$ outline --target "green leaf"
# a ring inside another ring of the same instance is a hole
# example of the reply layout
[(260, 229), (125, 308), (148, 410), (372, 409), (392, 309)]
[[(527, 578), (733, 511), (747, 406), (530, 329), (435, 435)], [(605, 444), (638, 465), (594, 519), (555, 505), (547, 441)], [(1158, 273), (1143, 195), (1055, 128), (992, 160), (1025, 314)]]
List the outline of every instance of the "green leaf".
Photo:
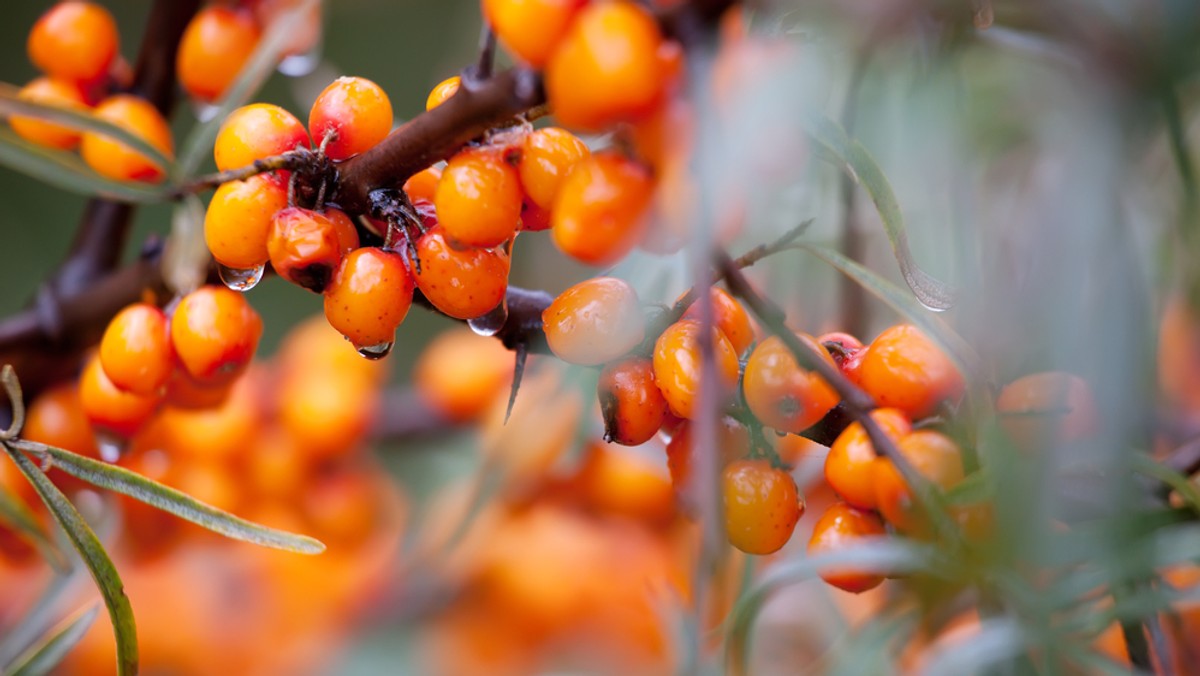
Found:
[(40, 676), (51, 672), (65, 657), (68, 652), (81, 640), (95, 620), (99, 611), (99, 605), (92, 605), (63, 622), (52, 630), (40, 641), (32, 646), (6, 667), (4, 672), (6, 676)]
[(1019, 622), (1010, 618), (996, 618), (984, 621), (969, 640), (955, 642), (940, 649), (935, 646), (927, 665), (922, 673), (928, 676), (957, 676), (963, 674), (986, 673), (988, 668), (1021, 655), (1031, 641)]
[(980, 470), (973, 473), (945, 493), (945, 499), (948, 505), (971, 505), (981, 503), (989, 500), (995, 495), (988, 476), (984, 471)]
[(118, 573), (97, 537), (69, 500), (63, 494), (32, 461), (19, 451), (6, 444), (4, 448), (33, 486), (84, 562), (96, 583), (107, 607), (113, 626), (116, 644), (118, 674), (137, 674), (138, 656), (136, 629), (131, 606)]
[(1158, 480), (1175, 490), (1189, 508), (1200, 515), (1200, 489), (1181, 473), (1155, 460), (1151, 457), (1141, 452), (1134, 452), (1132, 456), (1134, 470), (1141, 474)]
[(829, 154), (863, 187), (874, 202), (891, 244), (902, 275), (916, 297), (923, 305), (932, 310), (945, 311), (954, 305), (955, 292), (944, 283), (929, 275), (916, 264), (909, 248), (906, 226), (897, 199), (884, 173), (867, 150), (855, 139), (851, 138), (840, 125), (823, 115), (813, 115), (807, 121), (807, 132), (820, 147)]
[(24, 140), (8, 129), (0, 127), (0, 164), (58, 188), (79, 194), (124, 202), (143, 203), (162, 202), (170, 199), (172, 190), (169, 185), (118, 181), (101, 176), (89, 167), (76, 155), (63, 151), (45, 148)]
[(48, 455), (54, 466), (75, 477), (99, 487), (123, 494), (230, 538), (282, 550), (306, 554), (319, 554), (325, 550), (325, 545), (315, 539), (263, 526), (240, 518), (199, 501), (179, 491), (156, 482), (124, 468), (82, 456), (63, 449), (23, 441), (18, 443), (21, 448), (34, 453)]
[(33, 514), (23, 502), (11, 494), (6, 489), (0, 488), (0, 521), (15, 530), (18, 535), (37, 548), (47, 562), (59, 573), (69, 572), (70, 566), (60, 550), (51, 542)]

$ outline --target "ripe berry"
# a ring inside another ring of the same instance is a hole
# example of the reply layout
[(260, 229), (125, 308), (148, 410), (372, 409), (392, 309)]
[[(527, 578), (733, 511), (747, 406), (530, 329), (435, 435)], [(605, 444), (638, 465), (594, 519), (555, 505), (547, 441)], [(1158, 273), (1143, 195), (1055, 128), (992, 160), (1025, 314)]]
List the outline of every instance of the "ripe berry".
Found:
[(731, 544), (745, 552), (757, 555), (766, 555), (776, 552), (788, 542), (804, 509), (795, 481), (786, 471), (772, 467), (767, 460), (739, 460), (728, 465), (723, 472), (723, 491), (726, 534)]
[(250, 165), (256, 160), (263, 159), (309, 145), (309, 136), (301, 122), (284, 108), (270, 104), (258, 103), (239, 108), (231, 113), (222, 124), (214, 142), (214, 158), (218, 171), (226, 171)]
[(433, 88), (427, 98), (426, 105), (426, 111), (431, 110), (443, 103), (457, 92), (460, 86), (461, 80), (461, 76), (453, 76), (441, 82)]
[[(919, 474), (944, 491), (953, 487), (962, 481), (964, 474), (961, 459), (961, 451), (957, 444), (944, 434), (931, 430), (917, 430), (898, 440), (897, 448)], [(918, 511), (909, 487), (891, 459), (882, 456), (875, 458), (873, 472), (877, 508), (882, 517), (902, 532), (915, 534), (925, 529), (925, 515)]]
[[(88, 108), (83, 93), (78, 86), (70, 82), (43, 77), (32, 81), (20, 90), (18, 94), (19, 99), (84, 113)], [(13, 131), (26, 140), (47, 147), (69, 150), (78, 145), (82, 135), (79, 130), (29, 117), (13, 116), (9, 121)]]
[(358, 232), (347, 215), (338, 209), (328, 208), (323, 212), (295, 207), (279, 210), (273, 217), (267, 244), (272, 266), (280, 276), (302, 287), (318, 293), (323, 291), (343, 256), (359, 246)]
[(273, 215), (287, 207), (287, 190), (283, 185), (266, 175), (259, 174), (243, 181), (227, 182), (218, 187), (211, 200), (205, 216), (204, 229), (206, 245), (218, 263), (232, 269), (251, 269), (265, 264), (269, 258), (268, 243)]
[(370, 247), (353, 250), (343, 258), (325, 292), (324, 309), (328, 322), (358, 348), (386, 353), (395, 338), (395, 331), (405, 318), (412, 303), (413, 283), (403, 256), (393, 251)]
[[(826, 457), (824, 471), (827, 483), (849, 504), (864, 509), (876, 509), (876, 498), (874, 482), (874, 463), (877, 453), (861, 423), (854, 422), (838, 436)], [(911, 424), (903, 412), (896, 409), (877, 409), (870, 414), (888, 437), (897, 442), (911, 431)]]
[(164, 442), (174, 456), (210, 461), (230, 459), (256, 446), (252, 441), (256, 439), (259, 429), (265, 426), (263, 380), (261, 371), (251, 370), (229, 386), (228, 394), (219, 405), (200, 409), (166, 408), (160, 417)]
[(158, 307), (145, 303), (136, 303), (121, 310), (110, 322), (100, 343), (99, 359), (105, 374), (114, 385), (120, 389), (143, 395), (152, 395), (160, 393), (167, 383), (174, 369), (174, 355), (169, 335), (168, 318)]
[[(822, 419), (839, 401), (839, 397), (829, 384), (815, 372), (804, 369), (798, 365), (791, 352), (778, 337), (773, 336), (756, 347), (746, 364), (743, 380), (743, 390), (748, 407), (762, 423), (779, 431), (798, 434)], [(798, 334), (799, 338), (817, 351), (830, 366), (834, 366), (833, 358), (808, 335)]]
[[(80, 152), (86, 163), (99, 174), (112, 179), (160, 182), (165, 176), (165, 170), (138, 152), (107, 136), (96, 132), (85, 132), (82, 137)], [(119, 94), (102, 101), (93, 111), (96, 116), (128, 131), (142, 139), (170, 159), (173, 153), (173, 142), (169, 125), (158, 110), (146, 100), (131, 95)]]
[(589, 265), (608, 265), (626, 255), (641, 239), (645, 226), (645, 214), (653, 195), (653, 179), (645, 167), (615, 152), (597, 153), (579, 162), (561, 183), (553, 205), (552, 232), (555, 243), (563, 252)]
[(437, 186), (442, 174), (442, 168), (436, 165), (425, 168), (405, 181), (403, 188), (412, 203), (423, 200), (432, 204), (436, 191)]
[(535, 68), (543, 68), (561, 41), (577, 11), (585, 4), (588, 0), (482, 0), (482, 12), (501, 43), (517, 58)]
[(189, 23), (180, 41), (176, 57), (176, 73), (181, 86), (194, 98), (204, 101), (214, 101), (220, 98), (237, 77), (257, 47), (261, 34), (260, 28), (253, 15), (246, 11), (210, 5), (198, 12)]
[(393, 110), (389, 99), (384, 91), (372, 81), (359, 77), (340, 77), (323, 90), (314, 103), (309, 116), (308, 126), (314, 142), (319, 147), (332, 132), (337, 135), (326, 147), (326, 155), (333, 160), (344, 160), (361, 153), (375, 146), (387, 136), (393, 124)]
[[(700, 349), (701, 327), (699, 322), (692, 320), (681, 320), (671, 326), (660, 335), (656, 342), (653, 356), (655, 379), (670, 407), (671, 412), (680, 417), (691, 419), (695, 414), (694, 407), (700, 384), (703, 369)], [(715, 326), (712, 330), (714, 368), (721, 384), (709, 384), (720, 387), (732, 387), (737, 381), (739, 368), (738, 359), (728, 339)]]
[(523, 199), (517, 170), (498, 152), (490, 149), (469, 149), (459, 153), (449, 160), (437, 185), (434, 202), (439, 219), (448, 236), (464, 245), (478, 247), (492, 247), (502, 244), (512, 237), (518, 225)]
[(551, 212), (526, 200), (523, 205), (519, 225), (519, 230), (533, 232), (546, 230), (551, 227)]
[[(753, 322), (742, 305), (725, 290), (713, 287), (709, 289), (714, 318), (714, 325), (728, 338), (736, 353), (741, 356), (753, 344), (755, 337), (755, 330)], [(694, 302), (688, 308), (682, 317), (689, 319), (699, 319), (699, 308)]]
[(547, 96), (555, 115), (565, 126), (597, 131), (614, 123), (638, 118), (652, 111), (661, 98), (666, 81), (658, 52), (662, 39), (657, 23), (647, 10), (631, 2), (592, 3), (578, 14), (549, 60), (545, 72)]
[(92, 425), (123, 437), (131, 437), (145, 424), (156, 411), (161, 400), (161, 395), (141, 395), (119, 389), (106, 376), (97, 357), (93, 356), (87, 363), (80, 378), (79, 387), (81, 406)]
[(55, 78), (78, 83), (92, 83), (106, 74), (117, 55), (119, 38), (116, 23), (111, 14), (102, 6), (93, 2), (61, 2), (42, 15), (34, 25), (28, 37), (27, 50), (30, 59), (37, 68)]
[(883, 332), (869, 345), (858, 369), (860, 386), (875, 398), (880, 406), (900, 408), (915, 420), (934, 413), (941, 402), (959, 397), (964, 389), (963, 378), (952, 362), (939, 347), (913, 325), (897, 325)]
[(205, 286), (184, 296), (176, 308), (171, 320), (171, 338), (180, 362), (189, 374), (199, 382), (212, 385), (231, 382), (245, 370), (255, 353), (263, 329), (262, 320), (243, 295), (223, 287)]
[(641, 343), (644, 337), (645, 323), (636, 291), (625, 281), (609, 277), (597, 277), (579, 283), (560, 294), (543, 313), (542, 318), (547, 341), (551, 350), (560, 358), (570, 363), (585, 365), (599, 365), (622, 356)]
[(604, 420), (606, 441), (632, 446), (640, 445), (651, 439), (663, 424), (667, 411), (667, 404), (655, 382), (652, 360), (644, 358), (631, 358), (606, 365), (601, 373), (597, 386), (597, 392)]
[(437, 309), (449, 316), (460, 319), (477, 318), (496, 308), (504, 299), (507, 290), (510, 261), (508, 254), (501, 250), (481, 249), (454, 249), (447, 241), (444, 228), (440, 225), (430, 229), (418, 239), (415, 246), (420, 268), (413, 276), (418, 288)]
[[(886, 530), (881, 519), (872, 512), (860, 510), (841, 501), (830, 506), (816, 523), (807, 550), (809, 556), (841, 550), (853, 546), (860, 539), (885, 536)], [(854, 569), (850, 567), (827, 568), (819, 574), (827, 584), (852, 593), (860, 593), (876, 587), (883, 582), (885, 576)]]
[(228, 397), (233, 383), (218, 383), (214, 384), (199, 382), (184, 369), (175, 369), (167, 383), (164, 403), (173, 408), (189, 410), (208, 409), (220, 406)]
[(464, 421), (478, 418), (512, 378), (515, 359), (515, 355), (493, 338), (478, 335), (464, 327), (448, 330), (440, 334), (423, 349), (414, 366), (413, 382), (420, 395), (434, 409), (454, 421)]
[(551, 209), (563, 181), (572, 168), (581, 161), (590, 156), (590, 151), (584, 142), (566, 130), (555, 127), (547, 127), (528, 134), (521, 143), (521, 158), (518, 166), (521, 184), (530, 201), (544, 209)]
[(671, 484), (662, 462), (635, 450), (594, 442), (589, 443), (573, 486), (585, 504), (599, 513), (625, 516), (644, 524), (667, 524), (676, 513)]
[[(74, 383), (65, 383), (43, 391), (28, 406), (25, 424), (20, 435), (25, 439), (64, 449), (93, 458), (99, 457), (99, 451), (91, 425), (82, 405), (79, 386)], [(49, 476), (65, 491), (71, 491), (86, 487), (87, 483), (57, 470), (52, 470)]]
[[(684, 421), (677, 426), (666, 448), (668, 468), (676, 495), (689, 510), (695, 503), (694, 494), (699, 487), (692, 486), (697, 451), (691, 421)], [(751, 444), (750, 434), (745, 426), (731, 416), (722, 416), (716, 426), (715, 450), (718, 454), (718, 467), (722, 472), (727, 465), (748, 455)]]
[(1043, 372), (1023, 376), (1005, 386), (997, 397), (995, 405), (1000, 425), (1009, 438), (1022, 450), (1031, 450), (1055, 444), (1076, 442), (1093, 437), (1100, 429), (1099, 415), (1091, 389), (1083, 378), (1064, 372)]

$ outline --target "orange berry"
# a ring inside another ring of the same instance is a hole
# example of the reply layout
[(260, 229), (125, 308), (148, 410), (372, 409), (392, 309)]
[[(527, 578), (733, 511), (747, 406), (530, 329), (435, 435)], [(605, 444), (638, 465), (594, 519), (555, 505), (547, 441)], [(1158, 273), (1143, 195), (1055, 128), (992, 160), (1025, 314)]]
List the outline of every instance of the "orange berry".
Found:
[(564, 179), (574, 166), (592, 154), (586, 144), (576, 136), (561, 128), (547, 127), (528, 134), (523, 140), (521, 146), (521, 158), (518, 166), (521, 184), (530, 201), (544, 209), (551, 209)]
[(190, 96), (203, 101), (215, 101), (221, 97), (238, 76), (257, 47), (261, 34), (260, 28), (252, 13), (218, 6), (209, 6), (195, 14), (186, 28), (180, 41), (176, 57), (176, 73), (181, 86)]
[[(17, 93), (19, 99), (83, 113), (89, 109), (82, 92), (77, 85), (69, 82), (42, 77), (30, 82)], [(13, 116), (9, 121), (13, 131), (26, 140), (39, 145), (66, 150), (74, 149), (79, 143), (83, 133), (79, 130), (29, 117)]]
[(434, 199), (434, 203), (439, 220), (449, 237), (465, 245), (476, 247), (492, 247), (502, 244), (512, 237), (518, 225), (523, 199), (517, 171), (500, 153), (490, 149), (469, 149), (460, 152), (449, 160), (438, 183)]
[[(816, 523), (807, 550), (810, 557), (851, 547), (863, 538), (880, 537), (887, 533), (881, 518), (871, 512), (857, 509), (843, 502), (839, 502), (830, 506)], [(846, 567), (821, 570), (820, 576), (827, 584), (852, 593), (860, 593), (876, 587), (883, 582), (885, 576)]]
[(109, 323), (100, 343), (99, 359), (106, 375), (113, 384), (121, 389), (143, 395), (157, 394), (165, 387), (174, 369), (174, 356), (169, 333), (168, 318), (158, 307), (145, 303), (135, 303), (121, 310)]
[[(691, 418), (695, 415), (694, 407), (703, 369), (700, 349), (701, 331), (700, 323), (694, 320), (681, 320), (668, 328), (656, 341), (653, 358), (655, 378), (669, 405), (672, 413), (683, 418)], [(738, 359), (728, 339), (714, 327), (712, 331), (713, 354), (720, 387), (731, 387), (737, 383), (739, 367)]]
[(900, 408), (914, 419), (923, 418), (934, 413), (941, 402), (959, 397), (964, 389), (963, 377), (946, 354), (917, 328), (911, 325), (897, 325), (883, 332), (868, 347), (859, 367), (859, 385), (871, 395), (880, 406)]
[(645, 214), (653, 195), (653, 179), (645, 167), (615, 152), (603, 152), (581, 160), (559, 185), (552, 212), (552, 235), (557, 246), (565, 253), (589, 265), (606, 265), (615, 262), (629, 252), (641, 239), (646, 223)]
[(346, 339), (331, 326), (324, 316), (314, 316), (304, 321), (289, 331), (281, 344), (275, 361), (280, 372), (299, 371), (330, 371), (353, 375), (375, 385), (386, 381), (389, 371), (389, 363), (363, 359)]
[(107, 9), (95, 3), (71, 1), (57, 4), (40, 17), (31, 30), (27, 42), (27, 51), (30, 59), (37, 68), (55, 78), (78, 83), (92, 83), (106, 74), (117, 56), (119, 39), (116, 22)]
[(466, 327), (447, 330), (440, 334), (423, 349), (414, 366), (413, 381), (418, 392), (431, 407), (454, 421), (472, 420), (480, 415), (512, 379), (516, 355), (493, 338), (478, 335)]
[(444, 80), (433, 88), (427, 98), (426, 105), (426, 110), (432, 110), (443, 103), (457, 92), (460, 86), (461, 80), (461, 76), (453, 76)]
[(403, 187), (404, 191), (412, 202), (423, 200), (432, 203), (434, 199), (436, 188), (442, 174), (442, 169), (437, 166), (430, 166), (407, 179)]
[[(746, 364), (743, 380), (743, 391), (749, 409), (763, 424), (783, 432), (798, 434), (822, 419), (840, 400), (833, 388), (815, 372), (800, 367), (789, 350), (780, 338), (772, 336), (755, 348)], [(832, 357), (807, 334), (797, 334), (800, 339), (816, 350), (830, 366), (835, 366)]]
[[(864, 509), (874, 509), (876, 505), (873, 464), (877, 453), (861, 423), (856, 422), (846, 427), (831, 446), (824, 465), (824, 471), (827, 483), (849, 504)], [(904, 412), (896, 409), (877, 409), (870, 414), (888, 437), (897, 442), (911, 431), (911, 425)]]
[(268, 241), (274, 214), (287, 207), (287, 188), (267, 175), (260, 174), (245, 180), (228, 182), (219, 186), (212, 197), (205, 215), (204, 230), (206, 245), (217, 262), (231, 269), (253, 269), (266, 263), (269, 258)]
[(361, 470), (342, 470), (321, 476), (306, 487), (301, 497), (308, 522), (312, 525), (315, 536), (343, 550), (366, 541), (380, 526), (384, 517), (378, 487), (379, 478)]
[(174, 456), (185, 456), (192, 459), (211, 461), (229, 459), (241, 454), (252, 454), (258, 450), (255, 441), (264, 422), (263, 399), (261, 390), (264, 380), (260, 372), (252, 370), (231, 384), (227, 395), (219, 405), (210, 408), (189, 410), (168, 407), (161, 416), (162, 431), (166, 448)]
[(343, 258), (325, 292), (324, 308), (326, 317), (330, 324), (360, 349), (374, 349), (385, 354), (395, 339), (395, 331), (405, 318), (412, 304), (413, 282), (403, 256), (397, 252), (371, 247), (364, 247), (351, 252)]
[(657, 23), (647, 10), (630, 2), (593, 3), (579, 13), (549, 60), (545, 72), (547, 97), (556, 117), (566, 126), (590, 130), (600, 130), (616, 122), (636, 119), (652, 111), (661, 99), (666, 82), (658, 52), (662, 39)]
[(279, 211), (273, 216), (267, 246), (272, 266), (281, 277), (304, 288), (320, 293), (325, 289), (334, 271), (344, 255), (358, 247), (359, 239), (353, 223), (345, 213), (335, 208), (327, 208), (323, 213), (297, 207), (289, 207)]
[[(691, 421), (685, 421), (677, 427), (666, 448), (668, 468), (676, 495), (689, 507), (695, 503), (692, 494), (698, 488), (691, 485), (696, 459), (696, 450)], [(722, 471), (731, 463), (747, 456), (751, 446), (750, 434), (746, 427), (730, 416), (722, 416), (716, 426), (715, 450), (718, 454), (718, 468)]]
[(214, 143), (214, 158), (218, 171), (226, 171), (247, 166), (256, 161), (309, 145), (309, 136), (302, 123), (294, 116), (283, 108), (272, 104), (256, 103), (236, 109), (222, 123)]
[[(742, 355), (753, 344), (755, 337), (755, 327), (747, 312), (738, 301), (725, 290), (713, 287), (710, 291), (715, 326), (728, 338), (736, 353)], [(684, 313), (683, 318), (699, 320), (699, 307), (693, 302)]]
[(326, 145), (326, 154), (333, 160), (344, 160), (368, 150), (376, 145), (388, 135), (393, 123), (393, 110), (388, 96), (376, 83), (361, 77), (340, 77), (323, 90), (314, 103), (309, 116), (308, 126), (314, 142), (319, 147), (331, 133), (337, 134), (335, 138)]
[(199, 382), (183, 369), (176, 369), (168, 381), (164, 402), (173, 408), (190, 410), (214, 408), (221, 405), (227, 398), (231, 390), (233, 383), (219, 383), (215, 384)]
[[(165, 178), (165, 170), (138, 152), (107, 136), (96, 132), (85, 132), (82, 137), (80, 152), (86, 163), (99, 174), (112, 179), (158, 182)], [(119, 94), (102, 101), (94, 110), (95, 116), (124, 129), (144, 140), (170, 160), (173, 155), (173, 142), (169, 125), (158, 110), (146, 100), (131, 95)]]
[(105, 375), (98, 358), (94, 356), (87, 361), (80, 379), (79, 386), (80, 401), (85, 414), (92, 425), (123, 437), (130, 437), (144, 425), (156, 411), (161, 399), (161, 395), (141, 395), (119, 389)]
[(308, 458), (326, 459), (344, 456), (357, 448), (375, 419), (379, 408), (379, 394), (375, 381), (357, 376), (354, 372), (341, 372), (328, 369), (291, 371), (283, 381), (278, 402), (278, 418), (300, 451)]
[(572, 286), (557, 297), (543, 313), (542, 319), (548, 345), (557, 356), (567, 362), (582, 365), (599, 365), (622, 356), (641, 343), (644, 337), (645, 323), (637, 293), (626, 281), (610, 277), (596, 277)]
[(1043, 372), (1023, 376), (1004, 387), (996, 399), (996, 410), (1001, 428), (1020, 449), (1031, 450), (1055, 444), (1076, 442), (1094, 437), (1099, 432), (1100, 420), (1093, 394), (1087, 382), (1077, 376), (1063, 372)]
[(412, 276), (423, 295), (439, 310), (448, 316), (460, 319), (470, 319), (480, 317), (499, 306), (507, 292), (510, 261), (508, 254), (501, 250), (479, 249), (456, 249), (449, 244), (443, 226), (434, 226), (416, 241), (416, 253), (421, 269)]
[(543, 68), (560, 43), (577, 11), (586, 4), (587, 0), (482, 0), (482, 12), (496, 34), (498, 40), (517, 58), (535, 68)]
[(639, 357), (611, 363), (604, 368), (599, 377), (597, 392), (605, 424), (605, 440), (629, 446), (640, 445), (653, 438), (664, 422), (668, 407), (666, 401), (654, 380), (653, 362), (649, 359)]
[(213, 385), (230, 382), (239, 376), (247, 367), (255, 354), (262, 331), (262, 320), (243, 295), (223, 287), (205, 286), (184, 296), (176, 308), (171, 320), (171, 338), (180, 362), (188, 373), (199, 382)]
[(652, 524), (668, 522), (675, 513), (671, 483), (660, 458), (656, 463), (648, 454), (634, 450), (597, 443), (590, 443), (578, 474), (578, 487), (584, 502), (601, 513), (623, 515)]
[[(22, 438), (71, 451), (92, 458), (99, 458), (99, 451), (89, 419), (83, 409), (79, 386), (74, 383), (65, 383), (46, 390), (37, 396), (27, 408), (25, 424), (21, 433)], [(53, 468), (48, 475), (65, 491), (76, 490), (88, 484)]]
[(725, 467), (722, 480), (726, 533), (731, 544), (742, 551), (757, 555), (766, 555), (776, 552), (788, 542), (804, 509), (795, 481), (786, 471), (772, 467), (767, 460), (738, 460)]
[[(897, 448), (919, 474), (944, 491), (953, 487), (963, 480), (964, 474), (961, 458), (961, 450), (955, 442), (945, 435), (931, 430), (917, 430), (898, 440)], [(877, 509), (886, 520), (902, 532), (916, 533), (925, 527), (925, 516), (914, 503), (910, 488), (890, 458), (880, 456), (874, 460), (873, 477)]]

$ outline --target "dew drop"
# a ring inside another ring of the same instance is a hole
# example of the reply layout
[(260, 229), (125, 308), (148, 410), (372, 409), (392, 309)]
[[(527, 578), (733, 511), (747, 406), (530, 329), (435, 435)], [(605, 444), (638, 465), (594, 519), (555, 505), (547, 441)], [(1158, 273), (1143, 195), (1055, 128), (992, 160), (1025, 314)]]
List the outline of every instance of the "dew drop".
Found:
[(508, 315), (507, 303), (505, 299), (495, 308), (482, 316), (468, 320), (468, 326), (477, 334), (483, 336), (493, 336), (497, 334), (507, 321)]
[(223, 283), (230, 289), (241, 292), (248, 291), (256, 286), (264, 276), (265, 264), (246, 269), (232, 268), (222, 265), (218, 265), (218, 273)]
[(192, 110), (198, 122), (203, 123), (213, 119), (220, 110), (220, 106), (215, 104), (200, 101), (193, 99), (191, 103)]
[(394, 344), (393, 342), (384, 342), (375, 345), (367, 346), (356, 346), (358, 353), (365, 358), (369, 360), (379, 360), (384, 358), (390, 354)]
[(315, 71), (321, 60), (322, 52), (322, 46), (319, 40), (313, 48), (302, 54), (288, 55), (281, 60), (277, 68), (278, 72), (284, 76), (294, 78), (306, 76)]
[(104, 431), (97, 431), (95, 434), (95, 439), (101, 460), (110, 463), (114, 463), (118, 461), (126, 450), (128, 445), (128, 441), (114, 434)]

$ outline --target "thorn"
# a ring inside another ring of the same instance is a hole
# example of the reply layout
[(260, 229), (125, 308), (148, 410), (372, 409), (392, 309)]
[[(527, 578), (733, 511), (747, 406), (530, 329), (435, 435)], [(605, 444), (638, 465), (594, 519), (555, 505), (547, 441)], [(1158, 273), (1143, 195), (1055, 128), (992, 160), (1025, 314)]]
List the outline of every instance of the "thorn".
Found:
[(515, 348), (515, 360), (513, 377), (504, 422), (506, 425), (510, 418), (524, 373), (528, 351), (527, 346), (525, 342), (518, 342)]

